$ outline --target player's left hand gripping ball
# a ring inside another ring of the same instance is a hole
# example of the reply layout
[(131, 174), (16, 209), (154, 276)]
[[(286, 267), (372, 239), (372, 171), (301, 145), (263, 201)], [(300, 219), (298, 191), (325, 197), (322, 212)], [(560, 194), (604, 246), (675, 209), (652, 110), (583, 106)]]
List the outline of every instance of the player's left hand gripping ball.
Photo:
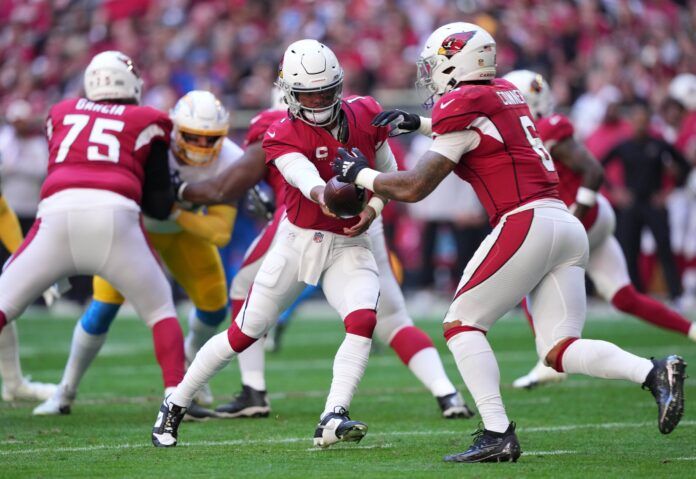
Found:
[(358, 148), (353, 148), (350, 153), (343, 148), (338, 148), (338, 156), (334, 161), (332, 165), (334, 173), (337, 175), (340, 181), (348, 183), (354, 183), (359, 173), (362, 169), (370, 167), (367, 159)]

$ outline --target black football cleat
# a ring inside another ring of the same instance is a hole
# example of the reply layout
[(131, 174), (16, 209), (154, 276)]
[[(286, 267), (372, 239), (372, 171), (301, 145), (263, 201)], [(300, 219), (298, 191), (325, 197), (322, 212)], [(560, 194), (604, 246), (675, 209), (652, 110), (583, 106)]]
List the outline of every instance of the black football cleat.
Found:
[(242, 385), (242, 391), (230, 402), (220, 406), (215, 409), (217, 416), (223, 418), (253, 418), (268, 417), (270, 412), (270, 405), (266, 391), (262, 391), (256, 390), (246, 385)]
[(440, 408), (443, 417), (447, 419), (462, 418), (472, 418), (475, 414), (467, 405), (458, 391), (449, 395), (437, 397), (436, 399)]
[(184, 416), (183, 421), (188, 422), (201, 422), (220, 417), (217, 412), (200, 405), (194, 400), (188, 408), (187, 408)]
[(186, 412), (186, 408), (172, 404), (166, 397), (160, 408), (157, 419), (153, 427), (151, 436), (154, 447), (173, 447), (177, 445), (178, 429), (180, 424)]
[(360, 442), (367, 433), (368, 427), (365, 423), (358, 421), (351, 420), (347, 412), (343, 407), (336, 408), (335, 412), (327, 414), (320, 422), (316, 428), (313, 441), (315, 446), (326, 448), (338, 442)]
[(652, 360), (653, 367), (642, 386), (643, 389), (649, 389), (653, 395), (658, 406), (658, 427), (661, 433), (668, 434), (674, 430), (682, 418), (684, 410), (684, 381), (686, 377), (685, 371), (687, 364), (680, 356), (671, 355), (661, 360)]
[(474, 463), (483, 462), (516, 462), (522, 453), (519, 442), (515, 433), (515, 423), (511, 422), (506, 432), (500, 433), (486, 430), (481, 427), (473, 434), (475, 438), (472, 445), (465, 451), (461, 453), (445, 456), (444, 461), (449, 462)]

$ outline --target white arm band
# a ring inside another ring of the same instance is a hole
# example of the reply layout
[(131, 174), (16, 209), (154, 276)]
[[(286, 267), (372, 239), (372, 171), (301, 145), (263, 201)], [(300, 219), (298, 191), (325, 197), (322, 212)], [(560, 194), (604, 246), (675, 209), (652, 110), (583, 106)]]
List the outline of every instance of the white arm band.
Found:
[(481, 140), (479, 134), (472, 130), (463, 130), (436, 136), (430, 148), (430, 150), (447, 158), (454, 163), (458, 163), (464, 154), (477, 148)]
[(579, 204), (589, 207), (593, 207), (596, 203), (597, 197), (597, 192), (586, 187), (580, 186), (577, 191), (575, 201)]
[(380, 197), (374, 196), (369, 200), (369, 201), (367, 205), (371, 207), (375, 210), (376, 214), (376, 217), (380, 216), (381, 213), (385, 205), (385, 203)]
[(421, 115), (420, 120), (420, 125), (417, 131), (421, 134), (425, 136), (431, 136), (432, 134), (432, 119), (427, 117), (422, 117)]
[(375, 166), (378, 171), (383, 172), (393, 172), (398, 170), (397, 162), (391, 149), (388, 143), (386, 141), (376, 150), (375, 161)]
[(358, 174), (354, 183), (373, 192), (374, 190), (374, 182), (376, 178), (381, 172), (368, 168), (363, 168)]
[(326, 186), (325, 182), (321, 177), (315, 165), (305, 156), (297, 152), (293, 152), (281, 156), (274, 160), (276, 166), (285, 179), (290, 185), (299, 189), (305, 197), (313, 201), (310, 195), (311, 190), (317, 186)]

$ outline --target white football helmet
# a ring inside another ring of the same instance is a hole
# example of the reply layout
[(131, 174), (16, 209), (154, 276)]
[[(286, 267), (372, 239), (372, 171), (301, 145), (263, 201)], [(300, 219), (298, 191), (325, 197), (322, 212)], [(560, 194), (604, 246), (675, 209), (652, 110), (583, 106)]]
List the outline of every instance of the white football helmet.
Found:
[[(291, 114), (312, 126), (326, 126), (331, 124), (336, 118), (340, 110), (342, 89), (344, 73), (334, 53), (326, 46), (316, 40), (306, 39), (292, 43), (286, 50), (279, 71), (279, 75), (276, 84), (284, 93), (284, 97)], [(312, 93), (315, 92), (326, 92), (332, 96), (330, 105), (314, 108), (303, 106), (297, 98), (297, 93)]]
[(119, 51), (105, 51), (94, 56), (84, 72), (84, 87), (87, 99), (92, 101), (113, 100), (134, 100), (139, 104), (143, 86), (143, 82), (131, 58)]
[(424, 106), (429, 109), (437, 99), (451, 90), (460, 82), (482, 81), (494, 79), (496, 74), (496, 43), (492, 36), (484, 29), (472, 23), (454, 22), (443, 26), (434, 31), (428, 38), (417, 62), (418, 70), (418, 79), (415, 85), (420, 89), (425, 89), (429, 94)]
[(670, 83), (668, 91), (669, 96), (683, 105), (686, 109), (691, 111), (696, 110), (696, 75), (689, 73), (683, 73), (676, 76)]
[(215, 96), (207, 91), (196, 90), (188, 93), (177, 101), (174, 107), (170, 112), (170, 117), (173, 123), (173, 131), (174, 141), (172, 145), (172, 150), (181, 161), (192, 166), (205, 166), (215, 161), (218, 157), (229, 128), (229, 113)]
[(515, 70), (502, 77), (511, 82), (523, 95), (529, 107), (531, 112), (535, 118), (541, 118), (549, 116), (553, 113), (555, 107), (552, 93), (549, 85), (541, 75), (535, 72), (528, 70)]

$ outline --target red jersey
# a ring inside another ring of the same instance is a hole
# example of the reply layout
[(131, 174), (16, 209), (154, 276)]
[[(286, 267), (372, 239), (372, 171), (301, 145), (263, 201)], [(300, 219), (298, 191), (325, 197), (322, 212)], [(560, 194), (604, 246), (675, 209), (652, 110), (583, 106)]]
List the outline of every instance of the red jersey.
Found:
[(442, 97), (433, 107), (432, 128), (435, 135), (467, 130), (474, 130), (481, 137), (478, 146), (461, 157), (454, 171), (461, 178), (471, 184), (488, 214), (491, 224), (495, 225), (502, 215), (526, 203), (543, 198), (558, 198), (557, 186), (558, 178), (553, 166), (553, 162), (537, 135), (530, 111), (521, 93), (509, 82), (503, 79), (494, 79), (491, 85), (473, 84), (456, 88)]
[[(538, 120), (536, 126), (540, 137), (543, 141), (548, 151), (552, 152), (553, 147), (564, 140), (574, 136), (574, 128), (571, 122), (566, 116), (559, 114), (552, 115)], [(574, 171), (559, 161), (554, 161), (559, 177), (560, 182), (558, 187), (560, 199), (568, 206), (574, 203), (578, 190), (582, 183), (582, 174)], [(598, 213), (598, 206), (596, 205), (588, 211), (582, 219), (583, 224), (587, 230), (594, 224)]]
[[(370, 96), (352, 96), (343, 100), (341, 106), (348, 124), (348, 138), (345, 144), (341, 144), (330, 132), (323, 128), (311, 126), (297, 118), (285, 118), (273, 124), (266, 133), (263, 144), (268, 164), (287, 153), (300, 153), (309, 159), (316, 167), (322, 179), (326, 181), (335, 176), (330, 165), (337, 156), (337, 148), (342, 147), (349, 151), (356, 146), (366, 156), (371, 167), (375, 166), (375, 152), (387, 138), (387, 128), (371, 126), (371, 122), (375, 115), (381, 111), (381, 106)], [(350, 227), (359, 222), (357, 217), (347, 219), (333, 218), (324, 215), (319, 205), (308, 199), (296, 188), (286, 184), (286, 202), (288, 218), (295, 225), (303, 228), (320, 230), (343, 234), (343, 228)]]
[[(244, 141), (244, 148), (263, 140), (265, 134), (270, 125), (277, 121), (289, 117), (286, 110), (267, 109), (258, 114), (252, 119)], [(282, 175), (274, 165), (268, 165), (264, 179), (273, 190), (275, 198), (276, 208), (279, 209), (284, 205), (285, 199), (285, 181)]]
[(48, 173), (41, 190), (41, 200), (57, 192), (72, 188), (87, 188), (109, 190), (140, 203), (144, 178), (144, 166), (150, 152), (150, 147), (154, 141), (162, 141), (169, 145), (172, 125), (166, 114), (150, 107), (92, 102), (83, 98), (62, 101), (50, 109), (47, 121), (47, 132), (49, 151)]

